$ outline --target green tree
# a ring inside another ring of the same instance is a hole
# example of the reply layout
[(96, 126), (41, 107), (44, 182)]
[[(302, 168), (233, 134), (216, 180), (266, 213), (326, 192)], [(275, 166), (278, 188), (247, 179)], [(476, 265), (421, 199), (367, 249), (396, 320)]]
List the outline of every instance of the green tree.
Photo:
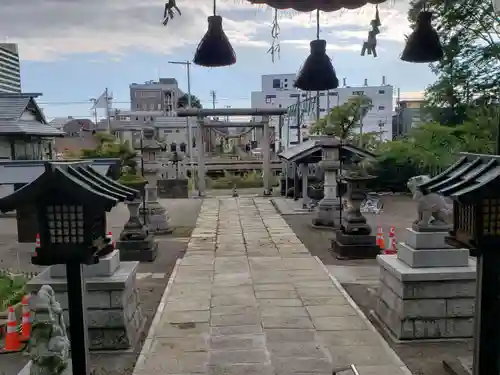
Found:
[(121, 174), (128, 174), (137, 175), (137, 164), (136, 160), (137, 154), (131, 147), (128, 141), (123, 142), (117, 139), (112, 135), (108, 133), (97, 133), (93, 136), (99, 141), (96, 147), (91, 149), (82, 149), (79, 156), (83, 159), (108, 158), (116, 158), (120, 159), (120, 168)]
[[(177, 102), (177, 107), (180, 108), (188, 108), (188, 102), (189, 94), (186, 93), (180, 97)], [(199, 98), (194, 95), (191, 95), (191, 104), (192, 108), (200, 109), (204, 108), (203, 107)]]
[(436, 82), (427, 88), (426, 95), (429, 105), (434, 108), (434, 118), (444, 124), (455, 125), (464, 122), (470, 106), (479, 105), (491, 102), (491, 98), (498, 98), (500, 90), (499, 80), (491, 77), (500, 77), (500, 71), (500, 19), (494, 12), (491, 0), (446, 1), (440, 0), (413, 0), (410, 4), (409, 16), (410, 22), (415, 23), (418, 13), (426, 6), (430, 8), (434, 15), (433, 23), (438, 33), (443, 46), (444, 58), (439, 62), (431, 64), (431, 69), (437, 76)]
[(325, 135), (327, 126), (331, 129), (334, 135), (342, 139), (351, 139), (355, 133), (355, 130), (359, 128), (362, 120), (373, 106), (370, 98), (366, 96), (354, 96), (342, 105), (333, 107), (326, 116), (320, 119), (311, 127), (310, 132), (313, 135)]

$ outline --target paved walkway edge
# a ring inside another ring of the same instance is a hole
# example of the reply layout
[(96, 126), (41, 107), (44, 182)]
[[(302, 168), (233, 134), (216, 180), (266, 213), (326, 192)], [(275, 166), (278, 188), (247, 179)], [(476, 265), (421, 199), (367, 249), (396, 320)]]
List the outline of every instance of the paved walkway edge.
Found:
[(381, 345), (389, 356), (391, 356), (400, 369), (404, 373), (408, 375), (412, 375), (412, 373), (403, 362), (396, 353), (385, 340), (375, 327), (358, 306), (343, 287), (339, 281), (333, 276), (325, 265), (317, 256), (312, 256), (323, 268), (328, 275), (331, 280), (343, 296), (357, 313), (371, 331), (377, 336), (380, 341)]
[(153, 320), (149, 329), (148, 334), (143, 344), (142, 348), (135, 365), (133, 373), (134, 375), (146, 359), (146, 355), (149, 351), (152, 343), (155, 336), (157, 327), (164, 310), (166, 303), (167, 298), (177, 273), (180, 264), (183, 258), (178, 258), (176, 262), (162, 296), (159, 303), (155, 314)]

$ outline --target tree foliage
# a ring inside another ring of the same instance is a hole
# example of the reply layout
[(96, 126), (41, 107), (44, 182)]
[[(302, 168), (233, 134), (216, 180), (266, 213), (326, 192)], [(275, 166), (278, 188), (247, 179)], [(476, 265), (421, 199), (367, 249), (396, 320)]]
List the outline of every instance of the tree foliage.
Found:
[(500, 92), (499, 80), (492, 77), (500, 77), (500, 18), (493, 12), (492, 0), (462, 0), (454, 1), (432, 0), (414, 0), (410, 2), (409, 19), (414, 24), (420, 11), (426, 6), (430, 8), (434, 15), (433, 23), (438, 33), (444, 49), (444, 57), (440, 62), (431, 64), (431, 69), (437, 76), (437, 81), (427, 89), (426, 96), (430, 106), (441, 109), (434, 118), (444, 123), (452, 125), (463, 122), (471, 105), (483, 105), (498, 97)]
[[(189, 99), (189, 95), (190, 94), (186, 93), (180, 97), (177, 102), (177, 107), (180, 108), (188, 108)], [(203, 107), (200, 100), (197, 96), (193, 95), (191, 95), (191, 104), (192, 108), (200, 109), (204, 108)]]
[(313, 135), (323, 135), (327, 133), (327, 127), (336, 136), (342, 139), (351, 139), (355, 133), (355, 130), (360, 128), (360, 122), (367, 114), (373, 106), (370, 98), (366, 96), (354, 96), (342, 105), (333, 107), (328, 114), (311, 126), (310, 133)]
[(85, 159), (108, 158), (116, 158), (120, 159), (120, 169), (122, 174), (137, 175), (137, 163), (136, 161), (137, 153), (133, 150), (128, 141), (123, 142), (117, 139), (112, 135), (108, 133), (97, 133), (93, 136), (98, 140), (97, 147), (90, 149), (82, 149), (80, 152), (80, 158)]

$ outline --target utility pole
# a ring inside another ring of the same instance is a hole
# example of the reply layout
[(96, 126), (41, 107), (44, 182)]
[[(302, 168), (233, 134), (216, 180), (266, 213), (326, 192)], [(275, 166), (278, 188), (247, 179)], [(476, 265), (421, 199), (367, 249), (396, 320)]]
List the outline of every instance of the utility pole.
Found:
[(301, 142), (301, 117), (300, 98), (300, 94), (298, 94), (297, 99), (297, 112), (296, 110), (297, 116), (297, 136), (298, 144), (302, 143)]
[(94, 124), (95, 122), (94, 129), (98, 128), (97, 127), (98, 118), (97, 113), (97, 108), (95, 107), (96, 105), (97, 100), (96, 98), (92, 98), (88, 100), (93, 103), (93, 108)]
[[(193, 193), (196, 191), (195, 185), (193, 151), (193, 133), (191, 124), (190, 117), (186, 117), (187, 132), (188, 144), (188, 149), (190, 161), (191, 179), (191, 185)], [(188, 98), (188, 108), (192, 108), (191, 82), (191, 78), (190, 71), (191, 61), (170, 61), (167, 63), (177, 65), (182, 65), (186, 66), (187, 74)]]
[(212, 99), (212, 104), (214, 110), (216, 107), (216, 92), (213, 90), (211, 90), (210, 93), (210, 95)]
[(106, 88), (105, 91), (106, 105), (106, 109), (107, 123), (108, 133), (112, 134), (111, 133), (111, 128), (110, 109), (110, 102), (112, 99), (109, 94), (108, 88)]

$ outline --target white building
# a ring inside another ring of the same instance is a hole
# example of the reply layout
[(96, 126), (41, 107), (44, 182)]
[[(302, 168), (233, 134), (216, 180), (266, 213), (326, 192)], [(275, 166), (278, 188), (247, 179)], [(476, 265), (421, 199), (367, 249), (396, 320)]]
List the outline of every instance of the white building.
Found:
[(0, 43), (0, 92), (7, 93), (21, 93), (21, 85), (20, 66), (18, 48), (16, 44), (8, 43)]
[[(251, 108), (290, 108), (289, 115), (285, 117), (281, 131), (275, 130), (276, 139), (284, 149), (308, 138), (309, 134), (309, 126), (315, 122), (317, 114), (317, 98), (316, 92), (301, 92), (293, 87), (293, 82), (296, 74), (281, 74), (277, 75), (262, 75), (262, 92), (251, 92)], [(353, 87), (345, 85), (337, 89), (326, 92), (320, 92), (320, 117), (324, 116), (333, 107), (344, 104), (353, 96), (362, 95), (369, 97), (372, 101), (372, 108), (363, 120), (362, 125), (363, 132), (382, 132), (382, 139), (392, 139), (393, 86), (385, 84), (385, 77), (380, 86), (368, 86), (365, 79), (365, 85)], [(298, 121), (292, 108), (296, 107), (300, 100), (300, 121)], [(277, 122), (273, 120), (271, 124), (277, 127)], [(258, 132), (254, 139), (259, 140)]]

